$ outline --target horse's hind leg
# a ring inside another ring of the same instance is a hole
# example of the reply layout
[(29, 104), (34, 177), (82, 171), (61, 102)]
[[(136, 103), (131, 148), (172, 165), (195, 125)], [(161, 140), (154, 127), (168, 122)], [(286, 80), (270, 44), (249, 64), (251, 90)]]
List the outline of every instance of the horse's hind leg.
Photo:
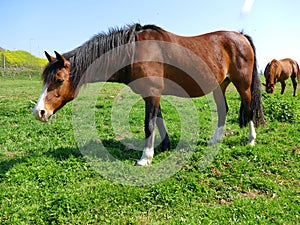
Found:
[(239, 119), (240, 127), (242, 127), (246, 126), (249, 121), (249, 137), (248, 144), (252, 146), (254, 146), (255, 145), (256, 133), (254, 124), (253, 119), (253, 112), (251, 108), (251, 104), (252, 96), (250, 88), (243, 90), (241, 88), (237, 88), (238, 91), (242, 99), (241, 107), (240, 110), (240, 114)]
[(285, 89), (286, 85), (285, 81), (282, 81), (281, 84), (281, 94), (284, 94)]
[(294, 91), (293, 96), (295, 97), (296, 96), (297, 84), (296, 78), (296, 74), (293, 74), (291, 77)]
[(166, 151), (166, 150), (170, 149), (170, 142), (168, 134), (166, 128), (161, 111), (161, 107), (159, 105), (159, 110), (157, 116), (156, 124), (158, 128), (162, 141), (162, 143), (161, 147), (162, 151)]

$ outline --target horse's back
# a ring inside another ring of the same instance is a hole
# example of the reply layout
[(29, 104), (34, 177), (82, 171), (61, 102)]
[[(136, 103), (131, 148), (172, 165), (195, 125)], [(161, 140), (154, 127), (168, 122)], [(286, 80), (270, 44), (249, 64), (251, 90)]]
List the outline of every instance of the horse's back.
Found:
[[(231, 80), (241, 84), (244, 86), (251, 86), (251, 76), (253, 71), (255, 58), (253, 49), (248, 39), (241, 33), (233, 31), (216, 31), (214, 32), (208, 33), (196, 36), (186, 37), (172, 34), (170, 39), (193, 52), (202, 62), (210, 73), (207, 73), (207, 76), (201, 76), (202, 80), (209, 84), (211, 79), (212, 80), (216, 81), (216, 84), (221, 84), (225, 79), (228, 74)], [(211, 91), (214, 86), (212, 85), (207, 85), (205, 92)], [(204, 68), (200, 66), (198, 70), (200, 75)]]
[[(250, 59), (254, 59), (254, 53), (250, 43), (245, 36), (241, 33), (233, 31), (216, 31), (195, 36), (181, 36), (167, 31), (162, 29), (158, 30), (147, 29), (138, 33), (137, 41), (154, 40), (168, 42), (173, 44), (178, 45), (189, 50), (206, 62), (209, 65), (213, 64), (211, 67), (212, 70), (217, 67), (228, 67), (230, 62), (228, 61), (233, 61), (239, 58), (248, 61), (250, 57)], [(169, 53), (173, 50), (168, 49)]]
[[(202, 60), (207, 65), (214, 76), (220, 84), (224, 80), (227, 74), (231, 75), (233, 76), (235, 72), (242, 76), (243, 68), (247, 74), (247, 75), (252, 74), (253, 66), (254, 66), (255, 54), (250, 42), (244, 34), (238, 32), (232, 31), (217, 31), (195, 36), (186, 37), (184, 36), (179, 36), (175, 34), (168, 33), (170, 40), (190, 50)], [(249, 67), (248, 71), (244, 69)]]
[[(151, 55), (156, 55), (165, 61), (164, 71), (162, 76), (172, 81), (182, 87), (190, 96), (194, 97), (201, 96), (215, 89), (225, 79), (227, 74), (234, 80), (244, 86), (251, 86), (251, 76), (255, 62), (255, 53), (250, 42), (246, 36), (240, 33), (233, 31), (217, 31), (196, 36), (182, 36), (163, 30), (146, 29), (139, 32), (137, 36), (137, 41), (152, 40), (159, 42), (153, 44), (155, 51), (149, 48), (145, 49), (141, 44), (139, 49), (136, 49), (136, 53)], [(164, 86), (164, 94), (172, 94), (176, 95), (176, 89)], [(151, 72), (155, 68), (151, 66)], [(198, 83), (202, 84), (200, 89)]]
[[(228, 60), (234, 60), (238, 54), (243, 57), (248, 57), (253, 58), (253, 50), (249, 42), (246, 37), (242, 34), (238, 32), (232, 31), (216, 31), (196, 36), (188, 37), (183, 37), (177, 38), (179, 44), (193, 51), (202, 58), (207, 60), (212, 59), (215, 63), (223, 61), (224, 57), (228, 58)], [(195, 43), (191, 45), (194, 41)]]
[(279, 61), (281, 65), (281, 70), (282, 68), (281, 72), (279, 81), (280, 80), (282, 80), (282, 81), (287, 79), (295, 72), (293, 71), (297, 71), (296, 64), (295, 66), (295, 61), (293, 59), (289, 58), (285, 58), (280, 60)]

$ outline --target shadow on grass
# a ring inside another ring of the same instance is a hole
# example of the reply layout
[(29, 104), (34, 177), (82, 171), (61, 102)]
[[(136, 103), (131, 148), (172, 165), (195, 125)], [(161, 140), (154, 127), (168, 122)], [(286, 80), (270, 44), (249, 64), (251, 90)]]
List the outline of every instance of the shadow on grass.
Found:
[(69, 159), (71, 157), (79, 158), (83, 156), (82, 155), (78, 148), (58, 148), (44, 153), (43, 156), (50, 157), (54, 158), (61, 161)]
[[(66, 161), (71, 158), (75, 158), (83, 162), (87, 162), (84, 156), (95, 156), (100, 159), (101, 158), (103, 162), (109, 162), (122, 161), (120, 162), (130, 161), (129, 164), (134, 165), (140, 158), (142, 154), (142, 148), (135, 146), (131, 148), (122, 143), (132, 143), (135, 141), (130, 139), (120, 140), (110, 139), (106, 139), (102, 141), (103, 148), (99, 151), (99, 143), (95, 142), (87, 143), (84, 147), (80, 149), (76, 147), (57, 147), (44, 152), (35, 153), (22, 156), (5, 156), (0, 162), (0, 183), (5, 179), (7, 173), (13, 168), (18, 165), (24, 164), (26, 166), (30, 166), (34, 164), (37, 166), (43, 161), (43, 158), (53, 158), (57, 161)], [(155, 149), (155, 157), (160, 158), (166, 158), (169, 154), (159, 156), (164, 153), (161, 150), (161, 143)], [(178, 142), (175, 137), (175, 140), (171, 141), (171, 150), (168, 151), (172, 154), (178, 152), (174, 150), (177, 146)], [(182, 148), (189, 148), (189, 143), (184, 143)]]
[[(109, 138), (111, 139), (107, 139), (100, 141), (102, 142), (92, 141), (88, 142), (88, 143), (80, 148), (81, 153), (86, 156), (91, 156), (91, 155), (111, 161), (115, 161), (118, 160), (123, 161), (130, 160), (135, 162), (139, 160), (142, 155), (142, 152), (144, 147), (143, 142), (136, 142), (136, 139), (125, 138), (120, 140)], [(156, 142), (159, 143), (155, 148), (155, 157), (163, 153), (161, 144), (158, 139)], [(171, 151), (177, 147), (178, 141), (174, 139), (171, 143), (171, 148), (167, 151)]]

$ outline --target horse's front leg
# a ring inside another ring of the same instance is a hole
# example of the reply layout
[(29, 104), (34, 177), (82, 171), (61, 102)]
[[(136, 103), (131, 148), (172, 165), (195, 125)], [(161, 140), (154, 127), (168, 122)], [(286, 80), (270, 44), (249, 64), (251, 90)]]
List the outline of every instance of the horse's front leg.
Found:
[(146, 106), (145, 109), (145, 134), (146, 138), (145, 141), (145, 147), (144, 147), (141, 159), (137, 162), (137, 165), (142, 166), (146, 166), (151, 164), (154, 154), (154, 138), (155, 136), (154, 131), (157, 117), (159, 110), (159, 104), (160, 98), (158, 97), (146, 97), (148, 98), (144, 98)]
[(281, 84), (281, 94), (284, 94), (285, 89), (286, 85), (285, 81), (282, 81)]
[[(208, 143), (208, 145), (212, 145), (221, 142), (223, 138), (224, 129), (227, 111), (228, 111), (228, 107), (224, 93), (222, 93), (220, 89), (218, 89), (213, 92), (214, 99), (216, 103), (217, 107), (218, 119), (218, 124), (214, 135), (210, 140)], [(223, 91), (225, 92), (225, 88)]]
[(157, 116), (156, 124), (157, 126), (162, 140), (161, 149), (163, 152), (169, 149), (170, 149), (170, 143), (169, 136), (167, 132), (167, 131), (163, 118), (161, 111), (161, 107), (159, 105), (159, 110)]

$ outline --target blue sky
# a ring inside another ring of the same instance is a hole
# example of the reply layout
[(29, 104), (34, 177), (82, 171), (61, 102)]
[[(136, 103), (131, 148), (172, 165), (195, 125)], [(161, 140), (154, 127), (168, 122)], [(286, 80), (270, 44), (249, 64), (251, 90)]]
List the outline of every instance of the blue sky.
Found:
[(292, 57), (300, 62), (300, 1), (292, 0), (255, 0), (250, 12), (246, 14), (240, 14), (245, 0), (211, 0), (207, 1), (197, 0), (154, 0), (150, 1), (122, 0), (109, 1), (93, 0), (53, 0), (49, 1), (23, 0), (0, 0), (0, 18), (1, 22), (0, 33), (0, 47), (11, 50), (18, 49), (25, 50), (44, 58), (43, 51), (53, 52), (55, 50), (62, 53), (73, 49), (101, 31), (107, 31), (109, 27), (117, 27), (136, 22), (143, 24), (155, 24), (169, 31), (182, 35), (195, 35), (217, 30), (232, 30), (239, 31), (243, 30), (252, 37), (256, 46), (259, 65), (259, 69), (263, 70), (268, 61), (274, 58)]

